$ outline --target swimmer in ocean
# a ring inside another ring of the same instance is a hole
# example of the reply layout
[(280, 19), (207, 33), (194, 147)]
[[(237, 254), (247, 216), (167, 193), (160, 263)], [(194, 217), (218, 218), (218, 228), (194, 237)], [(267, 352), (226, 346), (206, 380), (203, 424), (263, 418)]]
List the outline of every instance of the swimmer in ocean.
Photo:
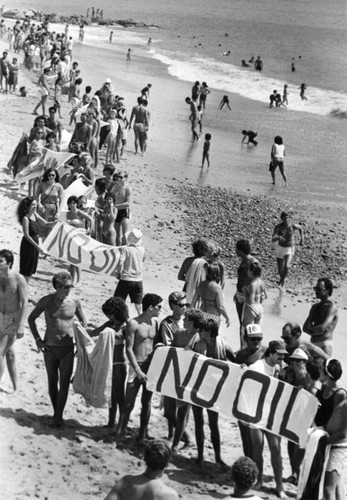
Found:
[(242, 63), (242, 67), (250, 67), (250, 66), (243, 58)]
[(300, 94), (301, 100), (307, 100), (307, 97), (305, 95), (305, 91), (307, 88), (306, 84), (304, 83), (302, 83), (299, 88), (300, 90)]

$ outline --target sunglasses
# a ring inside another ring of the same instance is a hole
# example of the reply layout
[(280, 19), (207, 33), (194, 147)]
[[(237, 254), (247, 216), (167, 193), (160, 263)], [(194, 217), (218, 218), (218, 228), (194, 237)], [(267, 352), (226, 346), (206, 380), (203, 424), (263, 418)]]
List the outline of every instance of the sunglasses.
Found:
[(253, 337), (251, 338), (248, 339), (255, 342), (259, 342), (262, 341), (262, 338), (260, 337)]
[(74, 288), (74, 286), (72, 285), (63, 285), (58, 288), (60, 288), (65, 290), (69, 290)]
[(55, 174), (49, 174), (48, 177), (56, 178), (54, 177), (56, 177)]
[(174, 304), (179, 307), (181, 308), (186, 307), (188, 307), (188, 304), (187, 303), (183, 303), (182, 305), (182, 303), (180, 304), (175, 302)]
[(282, 336), (281, 338), (285, 341), (284, 342), (292, 340), (291, 339), (291, 337), (286, 337)]
[(116, 179), (117, 180), (123, 179), (127, 177), (125, 176), (117, 176)]

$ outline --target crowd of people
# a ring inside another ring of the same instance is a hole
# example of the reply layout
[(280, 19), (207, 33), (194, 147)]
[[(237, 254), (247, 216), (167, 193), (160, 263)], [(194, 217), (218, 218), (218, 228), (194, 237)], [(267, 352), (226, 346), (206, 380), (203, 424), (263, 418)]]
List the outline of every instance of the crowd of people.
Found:
[[(107, 425), (118, 446), (125, 441), (129, 421), (138, 394), (141, 389), (141, 409), (138, 442), (145, 446), (146, 471), (141, 475), (122, 478), (108, 495), (109, 500), (127, 496), (130, 487), (134, 498), (140, 498), (145, 490), (149, 498), (178, 499), (178, 494), (163, 484), (160, 478), (171, 457), (192, 443), (187, 427), (191, 412), (194, 420), (198, 466), (204, 465), (204, 408), (167, 396), (163, 397), (164, 416), (167, 420), (171, 448), (161, 440), (149, 440), (148, 429), (151, 416), (152, 392), (146, 388), (147, 374), (154, 352), (164, 346), (187, 350), (224, 362), (231, 362), (278, 379), (313, 394), (321, 402), (315, 422), (327, 432), (326, 444), (332, 444), (325, 480), (325, 496), (327, 500), (342, 498), (341, 474), (347, 457), (347, 393), (337, 383), (342, 374), (341, 362), (332, 358), (333, 335), (338, 319), (338, 309), (332, 300), (333, 284), (329, 278), (320, 276), (314, 289), (318, 303), (313, 305), (302, 328), (294, 320), (283, 325), (280, 339), (277, 334), (267, 345), (263, 344), (262, 320), (267, 292), (260, 262), (252, 256), (250, 240), (241, 239), (236, 242), (235, 251), (240, 260), (234, 301), (239, 321), (240, 347), (235, 352), (219, 334), (222, 317), (229, 328), (230, 320), (223, 293), (226, 278), (219, 245), (202, 237), (193, 243), (193, 254), (184, 260), (177, 278), (184, 283), (182, 290), (172, 290), (168, 297), (169, 317), (159, 320), (164, 299), (155, 293), (144, 293), (143, 264), (145, 257), (141, 231), (130, 224), (131, 192), (126, 171), (115, 167), (112, 163), (120, 163), (125, 152), (126, 130), (134, 127), (135, 153), (146, 154), (150, 114), (147, 108), (151, 83), (142, 90), (128, 120), (123, 98), (116, 94), (109, 78), (93, 96), (89, 85), (82, 94), (79, 64), (72, 61), (72, 48), (67, 26), (63, 34), (50, 33), (48, 24), (35, 25), (27, 21), (15, 23), (13, 46), (14, 51), (24, 50), (26, 68), (33, 69), (37, 55), (43, 70), (39, 80), (41, 97), (33, 113), (41, 107), (43, 115), (36, 116), (28, 138), (29, 146), (28, 163), (41, 158), (44, 149), (60, 152), (63, 144), (61, 117), (61, 98), (65, 94), (72, 106), (70, 122), (76, 125), (67, 147), (74, 154), (69, 171), (60, 178), (58, 169), (48, 168), (42, 178), (29, 181), (28, 195), (18, 203), (17, 215), (23, 231), (20, 253), (19, 274), (13, 270), (14, 254), (7, 249), (0, 250), (0, 381), (7, 365), (14, 391), (18, 384), (13, 344), (17, 338), (22, 338), (27, 320), (37, 348), (43, 353), (53, 413), (51, 427), (64, 427), (64, 414), (74, 367), (74, 322), (76, 318), (92, 337), (98, 337), (108, 327), (114, 340), (111, 400)], [(66, 222), (106, 245), (125, 247), (119, 266), (118, 284), (113, 295), (100, 306), (108, 321), (91, 330), (80, 299), (73, 297), (73, 289), (81, 279), (80, 270), (71, 264), (68, 270), (54, 274), (52, 280), (53, 292), (42, 297), (29, 313), (28, 308), (28, 286), (37, 268), (41, 237), (45, 238), (61, 216), (61, 207), (64, 191), (79, 177), (96, 191), (92, 205), (85, 196), (70, 196), (67, 202)], [(258, 498), (246, 496), (251, 487), (262, 489), (263, 484), (263, 450), (265, 436), (269, 446), (277, 493), (280, 498), (285, 498), (282, 473), (281, 437), (239, 421), (240, 434), (244, 455), (231, 468), (235, 490), (232, 498)], [(280, 287), (283, 287), (294, 258), (295, 232), (300, 234), (299, 245), (304, 243), (303, 227), (290, 221), (290, 214), (282, 211), (281, 220), (274, 228), (272, 240), (275, 244)], [(193, 139), (199, 139), (197, 130), (210, 91), (206, 83), (196, 82), (186, 102), (190, 105)], [(208, 409), (207, 415), (215, 461), (224, 471), (227, 467), (222, 457), (218, 412)], [(288, 440), (288, 452), (292, 473), (287, 481), (297, 484), (305, 451)], [(283, 165), (284, 148), (282, 137), (276, 136), (272, 152), (272, 179), (277, 165), (286, 183)], [(203, 161), (209, 165), (210, 134), (206, 134)], [(43, 336), (38, 329), (37, 320), (43, 314), (47, 325)], [(243, 130), (243, 136), (255, 145), (256, 132)], [(126, 301), (129, 297), (136, 310), (136, 316), (131, 319)], [(106, 161), (102, 163), (98, 152), (106, 145)], [(301, 340), (302, 330), (311, 336), (310, 343)], [(53, 97), (54, 104), (46, 111), (48, 97)], [(220, 104), (229, 106), (228, 98)]]

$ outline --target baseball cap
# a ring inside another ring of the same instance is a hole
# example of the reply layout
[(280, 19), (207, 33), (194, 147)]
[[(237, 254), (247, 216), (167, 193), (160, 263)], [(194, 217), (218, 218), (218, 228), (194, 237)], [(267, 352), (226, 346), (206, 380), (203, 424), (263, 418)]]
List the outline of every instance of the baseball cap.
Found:
[(291, 359), (295, 359), (308, 361), (308, 356), (304, 350), (300, 348), (298, 348), (293, 351), (293, 353), (288, 357)]
[(259, 324), (250, 324), (246, 326), (246, 333), (248, 338), (257, 337), (263, 337), (263, 334), (261, 328)]
[(105, 81), (105, 83), (112, 83), (111, 79), (109, 78), (108, 77)]
[(280, 354), (287, 354), (287, 350), (286, 350), (284, 342), (283, 342), (279, 340), (269, 341), (269, 347), (270, 351), (274, 351)]

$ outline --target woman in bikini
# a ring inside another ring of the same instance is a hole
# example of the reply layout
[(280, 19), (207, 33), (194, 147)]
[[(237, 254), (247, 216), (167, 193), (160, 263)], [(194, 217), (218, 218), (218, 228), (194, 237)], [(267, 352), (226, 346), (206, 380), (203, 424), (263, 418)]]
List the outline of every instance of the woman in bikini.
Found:
[(225, 318), (227, 328), (230, 324), (229, 318), (224, 305), (223, 291), (220, 282), (220, 266), (216, 263), (208, 264), (207, 271), (206, 280), (201, 283), (196, 289), (194, 296), (192, 300), (191, 307), (196, 307), (199, 303), (199, 309), (203, 312), (205, 317), (214, 319), (219, 325), (221, 320), (221, 315)]
[(267, 298), (267, 291), (264, 283), (260, 277), (261, 275), (262, 269), (258, 262), (254, 261), (249, 264), (248, 275), (251, 280), (250, 284), (244, 287), (243, 290), (245, 297), (242, 320), (242, 324), (244, 328), (249, 324), (260, 324), (263, 314), (263, 309), (262, 304), (263, 300)]
[(117, 215), (117, 209), (115, 206), (115, 197), (113, 193), (106, 192), (105, 199), (103, 214), (102, 237), (103, 243), (113, 246), (117, 245), (116, 244), (116, 238), (117, 234), (114, 226)]

